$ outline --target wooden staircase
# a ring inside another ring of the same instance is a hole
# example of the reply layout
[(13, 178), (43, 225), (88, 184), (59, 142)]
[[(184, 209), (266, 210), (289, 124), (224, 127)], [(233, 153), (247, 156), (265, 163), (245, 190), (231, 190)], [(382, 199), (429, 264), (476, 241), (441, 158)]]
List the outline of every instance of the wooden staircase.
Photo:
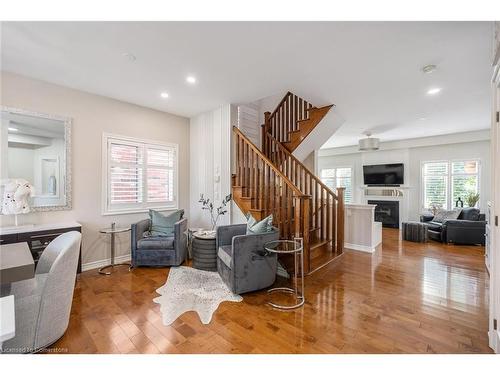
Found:
[(262, 126), (262, 151), (256, 146), (237, 128), (233, 128), (235, 139), (236, 173), (233, 177), (233, 199), (243, 213), (250, 213), (259, 220), (273, 213), (273, 224), (279, 228), (281, 239), (304, 238), (304, 266), (306, 274), (312, 273), (335, 259), (343, 253), (344, 229), (344, 188), (338, 188), (336, 194), (296, 158), (291, 154), (328, 112), (333, 105), (317, 108), (293, 94), (288, 92), (274, 111), (265, 113), (265, 122)]

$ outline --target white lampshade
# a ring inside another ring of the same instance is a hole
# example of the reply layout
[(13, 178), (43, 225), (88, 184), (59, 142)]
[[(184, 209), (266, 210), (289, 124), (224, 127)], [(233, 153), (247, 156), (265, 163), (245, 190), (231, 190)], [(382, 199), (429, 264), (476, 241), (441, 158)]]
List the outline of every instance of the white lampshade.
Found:
[(378, 150), (379, 148), (379, 138), (371, 138), (367, 137), (369, 138), (360, 139), (359, 142), (359, 151), (371, 151)]

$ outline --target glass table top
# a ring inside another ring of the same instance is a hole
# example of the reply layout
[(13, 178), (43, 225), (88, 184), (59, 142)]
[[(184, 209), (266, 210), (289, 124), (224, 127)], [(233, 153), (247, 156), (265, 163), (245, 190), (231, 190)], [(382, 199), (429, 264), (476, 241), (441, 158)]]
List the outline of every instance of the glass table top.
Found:
[(301, 241), (296, 239), (297, 240), (278, 240), (269, 242), (265, 244), (265, 249), (270, 252), (279, 253), (293, 253), (301, 251), (303, 247)]

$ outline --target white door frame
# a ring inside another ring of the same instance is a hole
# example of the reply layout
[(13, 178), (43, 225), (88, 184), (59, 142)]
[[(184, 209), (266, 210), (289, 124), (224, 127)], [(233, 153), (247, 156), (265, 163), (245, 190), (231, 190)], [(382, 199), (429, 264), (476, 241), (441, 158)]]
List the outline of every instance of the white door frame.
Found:
[[(492, 189), (492, 212), (490, 225), (492, 238), (491, 245), (490, 294), (489, 329), (489, 345), (496, 353), (500, 353), (500, 225), (497, 226), (500, 215), (500, 125), (497, 115), (500, 111), (500, 64), (496, 64), (492, 84), (492, 115), (491, 138), (491, 157)], [(494, 321), (496, 321), (497, 326), (494, 330)]]

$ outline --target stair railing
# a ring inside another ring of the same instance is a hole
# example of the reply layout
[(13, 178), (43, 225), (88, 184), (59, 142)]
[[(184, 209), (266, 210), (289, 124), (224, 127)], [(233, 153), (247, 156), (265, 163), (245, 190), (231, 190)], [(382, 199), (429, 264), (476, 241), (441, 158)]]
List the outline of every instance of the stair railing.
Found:
[(317, 232), (318, 240), (323, 241), (330, 242), (335, 245), (335, 249), (336, 255), (340, 255), (343, 251), (344, 247), (344, 193), (345, 187), (337, 188), (337, 195), (279, 142), (274, 138), (271, 134), (267, 133), (264, 139), (263, 148), (268, 150), (268, 159), (304, 194), (311, 196), (311, 212), (309, 218), (309, 226)]
[[(265, 123), (262, 130), (263, 132), (262, 139), (264, 139), (264, 134), (269, 133), (280, 142), (285, 142), (290, 141), (290, 132), (298, 130), (298, 121), (303, 120), (308, 118), (308, 111), (314, 106), (300, 97), (288, 91), (273, 112), (265, 112)], [(265, 155), (267, 155), (267, 150), (263, 149)]]
[(250, 212), (259, 210), (265, 217), (273, 213), (273, 224), (280, 229), (280, 237), (284, 239), (290, 239), (299, 237), (304, 239), (304, 270), (309, 273), (310, 261), (310, 243), (309, 236), (310, 230), (311, 196), (300, 191), (289, 178), (272, 163), (238, 128), (233, 127), (235, 138), (236, 176), (233, 188), (241, 187), (242, 197), (252, 200)]

